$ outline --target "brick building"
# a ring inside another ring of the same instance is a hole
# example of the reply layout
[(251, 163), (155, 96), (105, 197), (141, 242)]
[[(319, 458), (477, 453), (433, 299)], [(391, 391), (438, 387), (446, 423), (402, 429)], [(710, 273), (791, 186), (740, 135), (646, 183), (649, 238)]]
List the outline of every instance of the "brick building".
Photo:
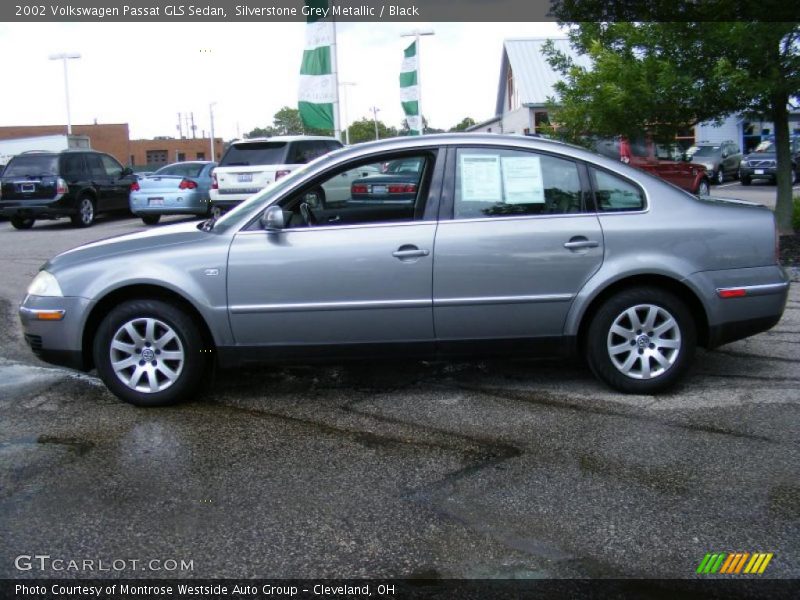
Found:
[[(129, 127), (127, 123), (121, 124), (106, 124), (72, 125), (72, 134), (89, 136), (92, 149), (110, 154), (123, 164), (141, 168), (153, 169), (174, 162), (184, 160), (210, 160), (210, 138), (178, 139), (165, 137), (151, 140), (144, 139), (130, 140)], [(0, 127), (0, 139), (6, 139), (61, 134), (66, 134), (67, 129), (66, 125), (36, 125), (34, 126), (10, 126)], [(217, 161), (225, 148), (221, 138), (215, 138), (215, 150)]]

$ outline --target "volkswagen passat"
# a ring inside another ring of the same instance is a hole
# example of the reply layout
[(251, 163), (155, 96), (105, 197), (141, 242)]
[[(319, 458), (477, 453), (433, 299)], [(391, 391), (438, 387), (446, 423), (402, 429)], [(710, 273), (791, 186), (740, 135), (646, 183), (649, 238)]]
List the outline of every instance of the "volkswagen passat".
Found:
[[(599, 379), (619, 391), (648, 394), (668, 389), (689, 369), (697, 344), (710, 348), (769, 329), (780, 320), (788, 294), (788, 280), (777, 259), (777, 236), (772, 212), (759, 205), (694, 196), (641, 171), (566, 144), (529, 138), (462, 134), (388, 140), (344, 149), (315, 160), (263, 190), (218, 220), (177, 225), (88, 244), (64, 253), (47, 262), (31, 284), (20, 310), (26, 339), (34, 351), (47, 361), (84, 370), (95, 368), (113, 394), (136, 405), (162, 405), (191, 397), (212, 360), (225, 367), (261, 362), (404, 355), (418, 357), (509, 353), (516, 357), (581, 353)], [(344, 174), (402, 159), (419, 161), (413, 203), (319, 202), (318, 193)]]

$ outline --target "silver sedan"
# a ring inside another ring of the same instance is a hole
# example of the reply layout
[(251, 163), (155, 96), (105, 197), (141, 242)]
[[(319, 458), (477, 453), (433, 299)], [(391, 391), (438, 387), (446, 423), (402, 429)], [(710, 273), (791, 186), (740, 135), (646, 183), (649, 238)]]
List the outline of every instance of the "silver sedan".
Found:
[[(359, 145), (323, 156), (260, 192), (220, 219), (174, 225), (85, 245), (52, 258), (35, 277), (19, 310), (27, 341), (44, 360), (85, 370), (94, 368), (115, 395), (137, 405), (162, 405), (193, 397), (213, 362), (224, 368), (258, 362), (358, 359), (401, 355), (421, 358), (504, 353), (516, 357), (584, 355), (592, 371), (605, 383), (625, 393), (658, 394), (679, 381), (691, 364), (697, 344), (710, 348), (769, 329), (780, 320), (788, 295), (788, 278), (778, 263), (773, 213), (759, 205), (694, 196), (640, 171), (573, 146), (532, 138), (464, 134), (388, 140)], [(417, 178), (403, 184), (415, 194), (413, 203), (362, 203), (347, 196), (326, 199), (323, 193), (349, 172), (375, 169), (397, 159), (420, 161)]]

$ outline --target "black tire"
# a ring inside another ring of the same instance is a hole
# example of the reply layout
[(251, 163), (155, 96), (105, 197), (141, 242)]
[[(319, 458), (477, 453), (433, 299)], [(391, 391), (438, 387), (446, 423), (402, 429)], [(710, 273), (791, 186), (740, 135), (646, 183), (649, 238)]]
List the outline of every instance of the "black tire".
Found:
[(84, 228), (89, 227), (94, 224), (96, 216), (96, 204), (93, 198), (87, 195), (84, 195), (77, 200), (77, 213), (71, 217), (71, 221), (74, 226)]
[(156, 225), (160, 221), (161, 215), (157, 214), (153, 215), (142, 215), (141, 218), (145, 225)]
[(741, 185), (746, 186), (750, 186), (752, 181), (750, 176), (740, 176), (740, 179)]
[(35, 218), (27, 218), (15, 216), (10, 219), (12, 226), (16, 229), (20, 230), (24, 230), (31, 229), (35, 222)]
[(725, 180), (723, 167), (721, 165), (716, 172), (715, 175), (714, 179), (717, 184), (723, 184)]
[[(655, 287), (636, 287), (621, 291), (605, 301), (593, 317), (587, 332), (585, 347), (587, 361), (592, 371), (599, 379), (620, 392), (638, 394), (656, 394), (667, 390), (680, 380), (690, 366), (695, 354), (697, 335), (695, 322), (685, 303), (671, 292)], [(647, 316), (651, 306), (655, 309), (657, 319), (650, 325), (656, 332), (639, 330), (625, 312), (635, 307), (637, 316)], [(616, 324), (622, 329), (627, 330), (626, 322), (631, 324), (631, 339), (612, 332), (612, 326)], [(657, 329), (670, 326), (665, 316), (672, 318), (675, 324), (667, 329), (663, 338)], [(661, 367), (655, 357), (656, 353), (669, 364)], [(677, 344), (677, 349), (658, 345), (660, 339), (662, 344)], [(633, 361), (627, 373), (623, 370), (629, 359)], [(616, 360), (624, 364), (618, 367), (612, 359), (613, 348)], [(645, 370), (653, 374), (648, 379)], [(631, 351), (626, 349), (630, 341)]]
[(218, 206), (216, 205), (212, 205), (210, 209), (210, 214), (212, 218), (219, 218), (221, 217), (223, 213), (222, 209)]
[[(102, 321), (93, 342), (93, 357), (99, 375), (111, 392), (123, 401), (138, 406), (150, 407), (174, 404), (191, 398), (202, 380), (207, 363), (202, 337), (194, 320), (175, 305), (163, 301), (142, 299), (126, 301), (112, 309)], [(158, 344), (143, 341), (147, 336), (146, 319), (158, 322), (153, 328), (154, 340), (163, 339), (165, 332), (169, 329), (175, 334), (173, 340), (161, 347), (165, 353), (174, 355), (182, 353), (182, 361), (166, 359), (159, 363), (160, 350)], [(117, 361), (131, 360), (131, 364), (118, 375), (112, 364), (112, 351), (116, 353)], [(122, 377), (128, 378), (129, 383), (162, 386), (154, 391), (138, 390), (122, 381)], [(141, 337), (138, 341), (123, 331), (124, 325), (132, 324)], [(130, 347), (130, 351), (111, 350), (116, 335), (117, 340)], [(171, 379), (164, 375), (164, 368), (171, 370), (175, 376)], [(134, 380), (137, 370), (141, 373), (138, 379)], [(151, 352), (145, 355), (145, 348)]]

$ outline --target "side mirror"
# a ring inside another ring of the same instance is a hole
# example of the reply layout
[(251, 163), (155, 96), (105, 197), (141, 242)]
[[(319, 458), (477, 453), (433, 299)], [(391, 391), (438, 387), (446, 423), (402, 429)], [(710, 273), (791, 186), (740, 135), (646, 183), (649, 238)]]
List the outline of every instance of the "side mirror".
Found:
[(730, 154), (726, 151), (722, 152), (721, 156), (723, 159), (728, 157), (729, 155)]
[(124, 167), (121, 173), (120, 177), (126, 177), (132, 175), (133, 175), (134, 172), (132, 168), (128, 167)]
[(280, 206), (274, 205), (267, 208), (262, 215), (260, 221), (262, 228), (267, 231), (276, 232), (285, 228), (285, 223), (283, 210)]

